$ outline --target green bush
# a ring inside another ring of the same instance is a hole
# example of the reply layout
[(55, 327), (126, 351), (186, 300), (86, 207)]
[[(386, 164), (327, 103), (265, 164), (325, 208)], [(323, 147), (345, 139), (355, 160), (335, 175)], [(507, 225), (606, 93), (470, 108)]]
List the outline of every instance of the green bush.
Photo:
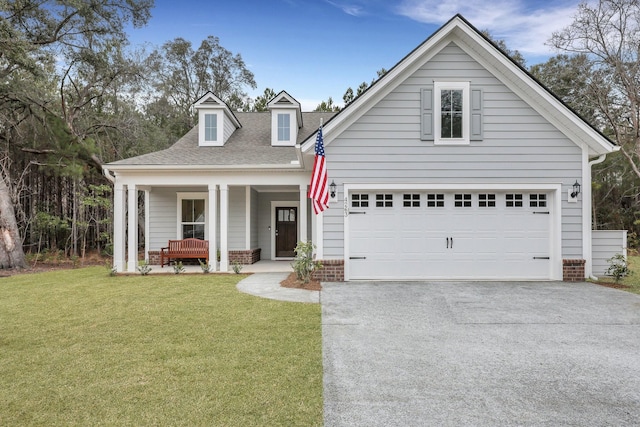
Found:
[(302, 281), (305, 284), (309, 282), (314, 271), (319, 270), (322, 266), (321, 262), (314, 260), (313, 253), (315, 246), (312, 242), (308, 241), (306, 242), (298, 242), (298, 243), (294, 250), (296, 254), (292, 267), (297, 276), (297, 279)]
[(628, 266), (626, 258), (621, 254), (617, 254), (606, 261), (609, 263), (609, 267), (606, 271), (607, 275), (613, 276), (616, 284), (624, 277), (628, 276), (632, 273)]

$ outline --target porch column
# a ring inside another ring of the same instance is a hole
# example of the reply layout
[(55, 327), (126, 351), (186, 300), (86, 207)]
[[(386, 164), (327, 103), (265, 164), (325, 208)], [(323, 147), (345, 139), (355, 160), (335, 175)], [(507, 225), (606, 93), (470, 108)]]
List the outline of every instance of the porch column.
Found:
[(127, 272), (135, 272), (137, 267), (138, 231), (138, 216), (137, 189), (135, 185), (128, 185), (128, 253)]
[(252, 216), (251, 193), (251, 188), (248, 184), (245, 188), (245, 250), (251, 250), (251, 220)]
[(229, 190), (227, 184), (220, 184), (220, 272), (227, 272), (229, 267), (228, 256), (228, 223), (229, 201)]
[(149, 260), (149, 255), (150, 225), (149, 209), (150, 199), (150, 189), (145, 187), (144, 192), (144, 260), (147, 261)]
[(217, 186), (211, 183), (208, 187), (208, 216), (207, 220), (208, 228), (209, 252), (209, 264), (213, 267), (213, 271), (217, 271), (217, 194)]
[(299, 240), (305, 243), (308, 239), (307, 230), (307, 218), (308, 214), (307, 205), (307, 185), (305, 184), (299, 186), (299, 213), (298, 217), (299, 225)]
[(125, 265), (125, 236), (126, 234), (124, 218), (125, 210), (125, 193), (124, 186), (116, 181), (114, 185), (113, 222), (113, 267), (115, 267), (117, 272), (123, 272)]

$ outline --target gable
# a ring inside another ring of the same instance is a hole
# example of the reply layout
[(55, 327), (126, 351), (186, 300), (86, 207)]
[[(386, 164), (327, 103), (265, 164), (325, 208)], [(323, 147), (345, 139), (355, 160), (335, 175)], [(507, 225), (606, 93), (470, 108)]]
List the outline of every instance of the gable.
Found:
[[(448, 60), (435, 61), (442, 69), (442, 78), (452, 81), (472, 79), (477, 68), (485, 70), (490, 76), (496, 79), (559, 130), (576, 145), (592, 156), (604, 154), (617, 150), (615, 146), (601, 133), (585, 122), (506, 56), (460, 16), (456, 16), (409, 54), (363, 94), (339, 113), (324, 129), (325, 145), (330, 145), (334, 139), (347, 129), (360, 117), (380, 102), (406, 80), (420, 78), (419, 70), (426, 66), (439, 54), (449, 55)], [(303, 149), (304, 154), (312, 153), (314, 141), (311, 136), (304, 142)], [(453, 44), (466, 55), (458, 57), (445, 49)], [(417, 85), (427, 86), (429, 82), (423, 81)]]

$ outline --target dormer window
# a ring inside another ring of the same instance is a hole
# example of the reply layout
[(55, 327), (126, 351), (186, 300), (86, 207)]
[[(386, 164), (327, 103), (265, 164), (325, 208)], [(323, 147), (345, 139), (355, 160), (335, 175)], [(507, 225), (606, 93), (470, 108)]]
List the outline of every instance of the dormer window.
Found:
[(204, 115), (205, 123), (204, 128), (205, 138), (205, 142), (215, 142), (218, 140), (217, 135), (217, 114), (205, 113)]
[(232, 134), (241, 127), (240, 123), (226, 104), (212, 93), (208, 92), (193, 105), (198, 113), (198, 146), (223, 146)]
[(291, 132), (290, 131), (290, 114), (277, 114), (278, 128), (278, 136), (277, 138), (279, 142), (289, 142), (291, 138), (290, 137)]
[(271, 113), (271, 146), (295, 146), (298, 135), (298, 131), (302, 126), (302, 118), (300, 104), (292, 97), (283, 91), (266, 104)]

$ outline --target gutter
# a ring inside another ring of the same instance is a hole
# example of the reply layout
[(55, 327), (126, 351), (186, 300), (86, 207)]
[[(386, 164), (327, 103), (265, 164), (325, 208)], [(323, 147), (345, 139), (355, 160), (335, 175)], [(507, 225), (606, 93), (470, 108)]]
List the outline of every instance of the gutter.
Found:
[(107, 180), (109, 180), (113, 185), (115, 182), (115, 178), (114, 176), (108, 168), (104, 167), (102, 168), (103, 174)]

